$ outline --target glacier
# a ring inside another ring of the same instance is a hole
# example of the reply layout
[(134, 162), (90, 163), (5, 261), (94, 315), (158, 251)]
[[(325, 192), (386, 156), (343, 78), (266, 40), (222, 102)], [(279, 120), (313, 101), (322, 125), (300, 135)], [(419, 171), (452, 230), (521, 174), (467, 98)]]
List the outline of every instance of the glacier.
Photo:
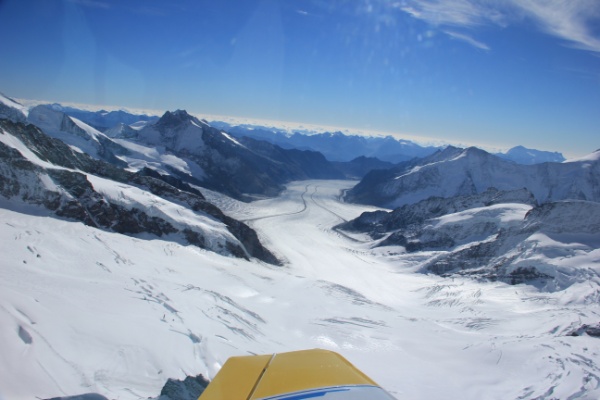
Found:
[[(397, 398), (596, 398), (600, 396), (599, 339), (587, 334), (575, 335), (584, 325), (597, 326), (600, 314), (600, 289), (597, 273), (560, 291), (542, 291), (531, 285), (510, 285), (500, 282), (479, 282), (463, 277), (446, 278), (413, 272), (423, 255), (396, 261), (379, 248), (373, 249), (365, 235), (343, 233), (332, 228), (365, 212), (365, 206), (340, 202), (340, 193), (355, 181), (295, 181), (277, 198), (244, 203), (211, 191), (205, 196), (233, 217), (249, 223), (273, 252), (286, 263), (281, 267), (226, 256), (160, 239), (145, 240), (103, 231), (83, 225), (9, 207), (0, 209), (1, 282), (0, 299), (0, 396), (4, 400), (54, 397), (95, 392), (108, 398), (137, 399), (157, 396), (166, 379), (201, 374), (211, 379), (229, 356), (319, 347), (338, 351)], [(524, 211), (517, 209), (498, 216), (510, 222)], [(597, 266), (600, 256), (597, 252), (588, 256)], [(438, 223), (453, 223), (449, 216)], [(469, 219), (464, 213), (455, 218)]]

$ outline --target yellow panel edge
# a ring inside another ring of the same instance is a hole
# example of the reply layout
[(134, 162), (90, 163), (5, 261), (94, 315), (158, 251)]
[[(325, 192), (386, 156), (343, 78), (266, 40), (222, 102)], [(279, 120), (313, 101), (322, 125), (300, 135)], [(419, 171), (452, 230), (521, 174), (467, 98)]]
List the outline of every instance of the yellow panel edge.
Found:
[(255, 356), (248, 356), (230, 357), (205, 390), (197, 400), (247, 400), (251, 394), (272, 357), (272, 355), (259, 355)]

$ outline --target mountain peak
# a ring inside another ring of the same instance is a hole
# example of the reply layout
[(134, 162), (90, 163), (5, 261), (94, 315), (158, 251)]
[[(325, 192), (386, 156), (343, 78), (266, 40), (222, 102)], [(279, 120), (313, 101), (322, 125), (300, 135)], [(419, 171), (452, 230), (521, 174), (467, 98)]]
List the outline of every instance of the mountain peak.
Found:
[(521, 145), (518, 145), (508, 150), (505, 154), (499, 153), (498, 156), (521, 164), (537, 164), (545, 162), (562, 162), (566, 160), (561, 153), (557, 152), (544, 151), (527, 148)]
[[(172, 113), (172, 114), (180, 116), (189, 116), (189, 115), (186, 110), (185, 110), (178, 109), (173, 112)], [(167, 113), (169, 112), (168, 110)]]
[(177, 126), (187, 122), (195, 121), (199, 126), (199, 123), (196, 118), (189, 114), (188, 114), (186, 110), (182, 110), (178, 109), (178, 110), (172, 112), (170, 111), (166, 111), (156, 124), (158, 126)]
[(471, 156), (480, 156), (491, 155), (487, 152), (477, 147), (472, 146), (467, 148), (466, 148), (463, 153), (466, 155)]

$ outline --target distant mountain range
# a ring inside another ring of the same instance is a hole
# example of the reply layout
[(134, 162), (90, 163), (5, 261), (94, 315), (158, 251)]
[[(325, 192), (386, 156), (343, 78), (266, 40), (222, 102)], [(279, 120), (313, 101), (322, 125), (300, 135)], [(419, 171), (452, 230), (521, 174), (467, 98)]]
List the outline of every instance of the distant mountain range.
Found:
[[(444, 146), (422, 146), (414, 142), (406, 140), (399, 140), (393, 137), (347, 135), (341, 132), (334, 132), (316, 133), (308, 131), (290, 133), (286, 131), (255, 125), (232, 125), (224, 122), (212, 121), (212, 125), (220, 128), (237, 137), (249, 137), (270, 142), (285, 148), (294, 148), (311, 150), (321, 152), (329, 161), (340, 162), (349, 161), (361, 157), (374, 158), (391, 163), (397, 163), (417, 158), (422, 158), (441, 150)], [(528, 149), (522, 146), (516, 146), (504, 153), (495, 153), (500, 157), (521, 164), (534, 164), (546, 162), (561, 162), (565, 160), (561, 153)]]
[(219, 122), (212, 123), (236, 137), (246, 136), (273, 143), (285, 148), (291, 148), (306, 149), (320, 152), (329, 160), (338, 162), (349, 161), (359, 157), (366, 157), (377, 158), (383, 161), (394, 163), (427, 156), (440, 148), (437, 147), (423, 147), (413, 142), (405, 140), (398, 140), (390, 136), (383, 137), (371, 136), (346, 135), (341, 132), (308, 134), (296, 132), (290, 134), (285, 132), (270, 128), (248, 125), (240, 125), (234, 126)]
[[(392, 137), (348, 135), (341, 132), (316, 133), (308, 130), (290, 133), (276, 128), (248, 124), (234, 125), (220, 121), (211, 121), (210, 125), (237, 138), (246, 137), (269, 142), (285, 149), (309, 150), (322, 153), (327, 160), (335, 162), (349, 162), (361, 157), (374, 158), (393, 164), (427, 156), (442, 148), (438, 146), (423, 146), (408, 140), (399, 140)], [(83, 122), (110, 137), (129, 138), (134, 137), (136, 131), (159, 120), (157, 116), (130, 113), (122, 110), (114, 111), (89, 111), (54, 103), (47, 106), (56, 111), (62, 112)], [(521, 164), (534, 164), (546, 162), (561, 162), (566, 160), (561, 153), (529, 149), (522, 146), (516, 146), (504, 153), (495, 153), (500, 157)], [(366, 172), (354, 166), (355, 176), (360, 177)], [(0, 104), (0, 116), (4, 105)]]

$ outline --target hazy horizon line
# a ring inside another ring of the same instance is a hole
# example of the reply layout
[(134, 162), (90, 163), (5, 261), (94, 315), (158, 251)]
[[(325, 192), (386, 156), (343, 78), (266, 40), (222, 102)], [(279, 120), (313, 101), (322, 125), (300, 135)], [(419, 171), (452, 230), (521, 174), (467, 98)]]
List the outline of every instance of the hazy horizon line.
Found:
[[(331, 133), (340, 132), (347, 135), (371, 137), (385, 137), (390, 136), (397, 140), (407, 140), (422, 146), (440, 147), (453, 146), (464, 148), (477, 147), (491, 153), (504, 153), (515, 147), (522, 146), (521, 144), (509, 145), (497, 145), (444, 139), (403, 132), (394, 132), (371, 128), (360, 128), (307, 122), (287, 121), (256, 117), (245, 117), (217, 114), (200, 113), (186, 110), (189, 114), (209, 122), (223, 122), (234, 125), (248, 125), (273, 129), (290, 133), (299, 132), (305, 134)], [(82, 110), (94, 112), (103, 110), (108, 111), (124, 111), (132, 114), (154, 116), (161, 117), (165, 112), (174, 110), (163, 110), (111, 105), (100, 105), (67, 101), (57, 101), (29, 99), (10, 97), (30, 109), (37, 105), (57, 104)], [(545, 150), (535, 149), (539, 151), (558, 152), (568, 159), (581, 157), (591, 153), (579, 154), (566, 154), (559, 150)]]

